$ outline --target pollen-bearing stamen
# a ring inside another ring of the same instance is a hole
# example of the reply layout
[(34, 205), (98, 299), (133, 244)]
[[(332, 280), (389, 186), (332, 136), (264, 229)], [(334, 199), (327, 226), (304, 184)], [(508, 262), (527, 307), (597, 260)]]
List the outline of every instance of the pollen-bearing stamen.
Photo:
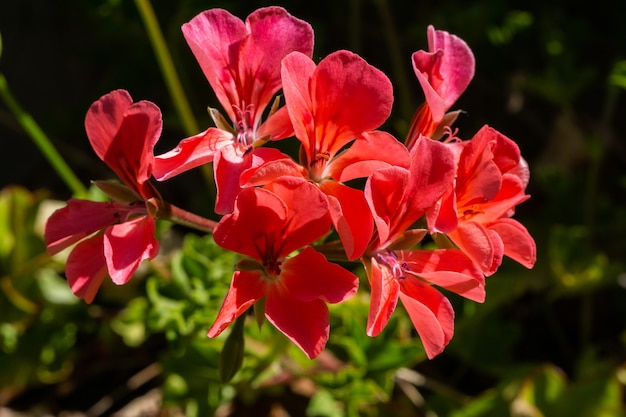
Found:
[(403, 262), (399, 262), (397, 256), (395, 252), (388, 249), (385, 253), (378, 253), (376, 256), (377, 260), (382, 264), (386, 265), (391, 271), (394, 278), (399, 279), (406, 279), (405, 270), (408, 270), (409, 268), (407, 264)]
[(235, 147), (241, 154), (245, 154), (252, 146), (255, 139), (255, 135), (254, 106), (251, 104), (246, 106), (244, 110), (239, 107), (234, 105), (232, 106), (236, 116), (235, 129), (236, 130)]

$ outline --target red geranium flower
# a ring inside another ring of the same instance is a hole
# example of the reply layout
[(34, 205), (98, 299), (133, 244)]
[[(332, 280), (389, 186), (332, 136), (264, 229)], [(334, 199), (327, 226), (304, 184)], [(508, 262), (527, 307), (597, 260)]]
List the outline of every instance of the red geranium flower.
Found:
[(410, 228), (440, 197), (452, 181), (454, 174), (454, 155), (445, 145), (420, 136), (411, 150), (411, 164), (409, 169), (394, 167), (378, 170), (369, 177), (365, 189), (365, 194), (377, 226), (377, 236), (362, 258), (371, 288), (371, 300), (366, 333), (371, 336), (379, 334), (386, 325), (400, 298), (421, 339), (428, 357), (432, 358), (441, 352), (451, 339), (454, 328), (454, 312), (448, 299), (430, 285), (435, 285), (457, 293), (469, 299), (482, 302), (485, 296), (483, 275), (470, 259), (457, 249), (421, 250), (412, 248), (426, 234), (425, 230)]
[(424, 92), (426, 102), (418, 108), (411, 124), (411, 128), (406, 142), (409, 149), (420, 134), (434, 139), (438, 139), (436, 132), (442, 132), (441, 125), (449, 126), (456, 118), (458, 112), (446, 113), (465, 90), (474, 76), (475, 60), (472, 52), (468, 45), (460, 38), (445, 31), (437, 30), (432, 25), (427, 28), (429, 51), (419, 50), (412, 55), (413, 69)]
[(163, 180), (206, 163), (213, 162), (218, 193), (215, 209), (217, 213), (224, 214), (232, 211), (235, 197), (239, 191), (238, 179), (241, 172), (251, 166), (253, 149), (266, 141), (284, 138), (292, 135), (293, 131), (286, 110), (282, 107), (262, 123), (263, 113), (281, 87), (280, 66), (281, 60), (289, 53), (296, 50), (311, 57), (313, 46), (313, 30), (309, 24), (292, 16), (281, 7), (266, 7), (255, 11), (243, 22), (223, 9), (214, 9), (203, 12), (182, 26), (183, 34), (222, 106), (232, 123), (232, 127), (219, 115), (214, 116), (217, 126), (192, 137), (182, 140), (176, 148), (157, 157), (154, 175), (157, 180)]
[(493, 274), (501, 264), (503, 255), (508, 256), (528, 268), (532, 268), (536, 260), (536, 248), (534, 240), (522, 224), (511, 218), (516, 206), (529, 198), (525, 191), (529, 178), (529, 170), (525, 160), (521, 158), (519, 148), (513, 141), (489, 126), (483, 126), (470, 141), (451, 143), (446, 145), (456, 153), (458, 165), (455, 183), (448, 189), (441, 201), (428, 214), (429, 226), (432, 232), (444, 233), (480, 267), (487, 276)]
[[(336, 303), (346, 300), (357, 292), (358, 278), (338, 265), (328, 262), (322, 254), (307, 246), (328, 232), (331, 223), (325, 198), (311, 183), (285, 179), (276, 181), (268, 189), (252, 188), (242, 190), (237, 198), (234, 213), (224, 216), (214, 231), (215, 241), (224, 248), (249, 256), (239, 264), (239, 269), (234, 273), (230, 289), (214, 323), (208, 333), (210, 337), (216, 336), (253, 304), (265, 297), (264, 312), (268, 320), (306, 353), (309, 358), (315, 357), (323, 350), (329, 335), (329, 312), (325, 303)], [(297, 255), (292, 254), (304, 247)]]
[(286, 155), (272, 155), (244, 173), (241, 178), (242, 184), (246, 186), (264, 185), (279, 177), (292, 176), (317, 184), (322, 192), (327, 195), (333, 222), (344, 246), (348, 259), (358, 259), (369, 243), (373, 230), (373, 223), (362, 191), (346, 186), (343, 182), (368, 175), (377, 169), (396, 165), (408, 167), (408, 155), (404, 146), (388, 133), (372, 130), (379, 127), (390, 115), (393, 100), (392, 87), (387, 77), (356, 54), (348, 51), (336, 51), (325, 58), (316, 65), (311, 59), (300, 53), (293, 52), (283, 60), (282, 69), (283, 89), (286, 103), (296, 136), (301, 143), (300, 165)]
[(88, 138), (97, 155), (116, 173), (127, 187), (111, 185), (122, 202), (96, 202), (73, 199), (69, 200), (67, 206), (56, 211), (46, 222), (45, 237), (48, 252), (53, 255), (79, 241), (71, 252), (67, 261), (66, 276), (72, 291), (87, 302), (92, 302), (99, 287), (108, 273), (115, 284), (125, 284), (131, 277), (142, 260), (154, 258), (158, 254), (159, 243), (154, 237), (156, 225), (150, 209), (155, 208), (161, 199), (148, 181), (154, 165), (153, 148), (160, 135), (162, 126), (161, 113), (157, 106), (147, 101), (134, 102), (126, 90), (116, 90), (102, 97), (91, 106), (86, 116), (85, 125)]

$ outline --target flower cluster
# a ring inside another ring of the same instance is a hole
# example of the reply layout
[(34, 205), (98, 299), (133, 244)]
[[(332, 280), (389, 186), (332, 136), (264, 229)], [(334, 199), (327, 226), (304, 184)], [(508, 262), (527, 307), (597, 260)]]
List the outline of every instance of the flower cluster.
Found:
[[(365, 332), (372, 337), (383, 331), (400, 298), (431, 359), (443, 350), (453, 335), (455, 311), (439, 287), (480, 303), (485, 299), (485, 277), (494, 274), (505, 255), (531, 269), (537, 256), (534, 241), (523, 225), (512, 219), (516, 205), (526, 200), (529, 169), (514, 142), (489, 126), (482, 127), (470, 140), (461, 141), (450, 127), (460, 112), (450, 110), (474, 76), (474, 56), (465, 41), (444, 31), (428, 27), (428, 51), (419, 50), (412, 55), (413, 70), (425, 96), (403, 141), (379, 129), (390, 115), (393, 103), (392, 84), (385, 74), (351, 51), (336, 51), (316, 63), (311, 59), (314, 40), (311, 26), (279, 7), (267, 7), (254, 11), (244, 22), (222, 9), (207, 10), (183, 25), (182, 32), (226, 114), (209, 109), (216, 126), (182, 140), (176, 148), (157, 156), (152, 151), (163, 127), (158, 107), (147, 101), (134, 102), (125, 90), (109, 92), (90, 107), (85, 120), (86, 133), (97, 155), (118, 175), (122, 183), (96, 182), (114, 201), (108, 202), (72, 200), (48, 219), (45, 237), (50, 254), (74, 245), (67, 262), (66, 275), (72, 291), (90, 303), (107, 274), (117, 284), (126, 284), (142, 261), (157, 256), (159, 244), (155, 237), (156, 220), (163, 219), (181, 223), (212, 233), (217, 245), (243, 255), (234, 272), (228, 293), (208, 335), (214, 338), (252, 306), (312, 359), (323, 350), (329, 336), (329, 303), (339, 303), (355, 295), (359, 284), (357, 276), (342, 265), (363, 263), (369, 284), (371, 303)], [(217, 191), (215, 212), (223, 216), (217, 224), (164, 202), (149, 178), (162, 181), (204, 164), (212, 164)], [(265, 143), (290, 138), (300, 141), (300, 152), (296, 159)]]

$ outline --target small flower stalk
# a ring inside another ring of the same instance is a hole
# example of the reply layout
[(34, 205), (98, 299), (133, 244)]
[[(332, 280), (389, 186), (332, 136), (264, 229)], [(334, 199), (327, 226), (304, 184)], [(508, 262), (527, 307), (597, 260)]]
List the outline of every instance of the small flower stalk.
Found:
[[(108, 276), (117, 285), (127, 284), (141, 263), (155, 258), (159, 251), (156, 222), (172, 221), (212, 235), (218, 246), (242, 255), (233, 272), (231, 284), (207, 336), (216, 337), (253, 307), (260, 322), (267, 320), (312, 359), (324, 350), (330, 334), (329, 303), (342, 303), (360, 291), (369, 293), (370, 309), (363, 331), (373, 338), (383, 330), (400, 302), (421, 338), (427, 357), (432, 359), (443, 351), (454, 335), (454, 309), (445, 294), (451, 292), (481, 304), (487, 296), (487, 277), (494, 275), (506, 256), (530, 269), (536, 261), (535, 242), (525, 227), (513, 218), (516, 206), (530, 198), (525, 192), (531, 173), (515, 142), (486, 124), (468, 140), (461, 140), (451, 128), (460, 111), (452, 108), (474, 77), (475, 61), (470, 47), (459, 37), (431, 26), (427, 27), (428, 51), (418, 50), (408, 59), (426, 101), (416, 110), (409, 130), (401, 139), (381, 129), (393, 109), (393, 85), (387, 76), (358, 55), (342, 49), (313, 62), (314, 36), (311, 26), (279, 7), (264, 7), (242, 20), (221, 9), (206, 10), (183, 25), (182, 33), (222, 108), (209, 110), (216, 125), (180, 141), (176, 148), (156, 156), (153, 151), (162, 129), (161, 111), (150, 101), (134, 101), (126, 90), (116, 90), (101, 97), (88, 110), (85, 122), (86, 134), (97, 156), (119, 177), (119, 182), (94, 181), (112, 200), (101, 202), (72, 199), (48, 219), (45, 237), (51, 255), (71, 246), (65, 274), (72, 291), (88, 303), (94, 302), (100, 285)], [(217, 190), (215, 212), (222, 217), (216, 223), (167, 203), (157, 191), (158, 183), (205, 164), (212, 164)], [(267, 143), (290, 139), (299, 145), (299, 153), (292, 156)], [(360, 288), (355, 268), (364, 268), (368, 283)]]

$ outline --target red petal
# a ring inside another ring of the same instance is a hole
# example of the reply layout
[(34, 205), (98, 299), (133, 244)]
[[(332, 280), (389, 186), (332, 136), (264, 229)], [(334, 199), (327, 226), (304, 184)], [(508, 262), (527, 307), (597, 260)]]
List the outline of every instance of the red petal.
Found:
[(445, 144), (420, 136), (416, 141), (410, 152), (411, 161), (410, 170), (410, 183), (406, 192), (407, 200), (410, 205), (408, 209), (414, 221), (423, 215), (426, 210), (434, 205), (442, 196), (452, 183), (454, 179), (456, 166), (453, 153)]
[(363, 261), (366, 271), (371, 290), (370, 299), (370, 306), (367, 325), (367, 335), (372, 336), (376, 336), (383, 330), (396, 307), (399, 293), (400, 293), (400, 286), (388, 268), (384, 266), (380, 266), (374, 258)]
[(429, 26), (428, 30), (429, 52), (421, 51), (414, 53), (412, 57), (414, 70), (423, 89), (429, 106), (437, 123), (442, 119), (445, 113), (456, 101), (465, 90), (473, 77), (475, 68), (475, 60), (471, 50), (465, 42), (456, 36)]
[(502, 259), (501, 240), (498, 246), (498, 238), (494, 241), (492, 236), (486, 227), (479, 223), (470, 221), (460, 222), (456, 230), (448, 234), (450, 238), (466, 255), (472, 259), (483, 272), (487, 275), (493, 274), (499, 265), (498, 259)]
[(253, 118), (256, 122), (266, 106), (280, 87), (280, 60), (291, 51), (301, 51), (311, 56), (313, 45), (313, 33), (309, 24), (290, 15), (284, 9), (277, 7), (267, 7), (255, 11), (247, 19), (245, 24), (240, 20), (224, 10), (214, 9), (202, 13), (183, 26), (183, 33), (188, 43), (219, 100), (231, 119), (237, 120), (232, 106), (245, 107), (252, 104)]
[[(435, 126), (442, 120), (448, 108), (441, 94), (437, 91), (443, 80), (440, 69), (443, 58), (443, 51), (429, 52), (419, 50), (412, 55), (412, 59), (414, 71), (424, 93), (428, 109), (424, 109), (424, 112), (419, 113), (423, 125), (431, 124)], [(415, 118), (413, 123), (416, 123)]]
[(269, 250), (273, 254), (276, 250), (273, 245), (282, 243), (282, 231), (287, 218), (287, 205), (275, 194), (267, 190), (258, 188), (242, 189), (237, 198), (235, 207), (232, 213), (224, 216), (214, 230), (213, 236), (216, 243), (226, 249), (252, 257), (262, 262), (260, 250)]
[(316, 127), (321, 128), (321, 132), (316, 138), (316, 152), (327, 152), (332, 156), (351, 140), (357, 137), (363, 132), (375, 129), (384, 123), (390, 114), (393, 101), (392, 85), (386, 75), (352, 52), (343, 50), (332, 53), (319, 63), (311, 81), (311, 91)]
[(120, 220), (115, 214), (126, 210), (128, 206), (117, 203), (94, 202), (85, 200), (70, 199), (65, 207), (57, 210), (51, 215), (46, 224), (44, 234), (48, 252), (53, 255), (68, 247), (74, 243), (93, 233)]
[(304, 302), (293, 297), (289, 291), (279, 286), (274, 286), (267, 295), (265, 309), (267, 319), (294, 343), (303, 350), (310, 359), (316, 357), (324, 348), (328, 339), (330, 328), (330, 320), (328, 308), (322, 300), (315, 300), (308, 302)]
[(277, 254), (277, 259), (283, 258), (293, 251), (308, 245), (328, 233), (331, 223), (327, 199), (317, 186), (301, 178), (291, 177), (283, 177), (273, 182), (266, 187), (277, 195), (288, 207), (286, 222), (280, 233), (281, 249)]
[(131, 96), (126, 90), (115, 90), (103, 96), (91, 105), (86, 115), (85, 124), (86, 131), (92, 147), (100, 159), (104, 161), (106, 154), (122, 123), (126, 111), (133, 103)]
[(253, 304), (264, 296), (266, 289), (266, 285), (259, 271), (236, 271), (233, 275), (230, 287), (216, 318), (214, 323), (208, 331), (208, 337), (214, 337), (218, 335)]
[(215, 154), (220, 148), (233, 143), (234, 139), (231, 133), (215, 128), (210, 128), (205, 131), (197, 135), (182, 140), (177, 147), (165, 153), (155, 157), (155, 164), (153, 172), (154, 177), (159, 181), (163, 181), (201, 165), (212, 162)]
[[(308, 178), (306, 172), (302, 166), (298, 164), (289, 157), (276, 149), (268, 148), (260, 148), (255, 150), (254, 155), (253, 166), (242, 173), (240, 180), (240, 184), (245, 187), (258, 186), (262, 186), (267, 184), (282, 177), (289, 176), (303, 178)], [(272, 155), (265, 155), (261, 158), (256, 158), (260, 151), (274, 151)]]
[(504, 218), (489, 225), (489, 229), (495, 231), (500, 237), (504, 246), (504, 254), (529, 269), (533, 267), (536, 261), (536, 246), (532, 237), (524, 226), (520, 223), (512, 219)]
[[(119, 177), (123, 182), (145, 198), (150, 198), (153, 194), (142, 184), (150, 178), (154, 164), (153, 148), (160, 136), (162, 125), (160, 109), (153, 103), (146, 101), (142, 101), (128, 105), (129, 94), (122, 90), (118, 90), (104, 96), (90, 107), (85, 120), (85, 127), (92, 146), (98, 155)], [(114, 136), (109, 135), (115, 131)]]
[(419, 277), (433, 284), (458, 294), (473, 301), (484, 302), (485, 296), (485, 281), (481, 270), (461, 251), (454, 249), (442, 249), (440, 250), (425, 250), (403, 251), (399, 252), (401, 260), (407, 265), (406, 271)]
[(458, 224), (458, 219), (456, 199), (454, 183), (453, 183), (438, 202), (426, 211), (427, 222), (431, 233), (448, 233), (454, 230)]
[(87, 303), (91, 303), (107, 274), (106, 262), (103, 247), (103, 235), (99, 234), (80, 243), (72, 250), (68, 258), (66, 266), (66, 276), (70, 287), (73, 293), (79, 297), (83, 298)]
[(477, 214), (471, 217), (472, 221), (483, 223), (487, 223), (505, 217), (513, 216), (515, 207), (526, 200), (531, 196), (524, 194), (524, 187), (519, 177), (511, 174), (504, 174), (502, 178), (502, 183), (501, 188), (493, 200), (473, 207), (477, 210)]
[(260, 138), (268, 137), (272, 140), (278, 140), (294, 136), (294, 129), (286, 106), (283, 106), (274, 113), (269, 116), (261, 125), (257, 133), (257, 137)]
[(452, 338), (454, 331), (454, 311), (448, 299), (439, 292), (430, 286), (415, 279), (409, 278), (401, 281), (401, 291), (399, 296), (405, 308), (423, 343), (426, 353), (430, 360), (442, 352)]
[(319, 299), (329, 303), (337, 303), (347, 300), (355, 294), (358, 288), (359, 281), (355, 275), (338, 265), (327, 261), (325, 257), (311, 247), (307, 247), (298, 255), (285, 261), (282, 265), (280, 278), (281, 284), (285, 286), (295, 298), (303, 302), (308, 302)]
[(314, 109), (313, 107), (310, 88), (311, 79), (316, 68), (315, 63), (305, 54), (294, 52), (286, 56), (282, 61), (281, 74), (283, 93), (285, 97), (286, 106), (294, 129), (295, 135), (301, 142), (307, 151), (311, 145), (315, 143)]
[(378, 232), (379, 245), (382, 245), (394, 238), (396, 234), (401, 233), (410, 225), (403, 222), (404, 213), (403, 209), (406, 204), (405, 195), (409, 180), (409, 171), (399, 167), (393, 167), (375, 171), (367, 180), (364, 191), (364, 195), (371, 211)]
[(457, 178), (457, 193), (459, 205), (463, 206), (490, 201), (496, 196), (502, 186), (502, 174), (514, 169), (519, 165), (520, 159), (519, 149), (516, 144), (494, 129), (484, 125), (465, 146), (460, 157)]
[(328, 205), (333, 223), (343, 244), (348, 260), (353, 260), (359, 258), (363, 253), (371, 240), (374, 227), (374, 221), (371, 213), (368, 208), (368, 204), (362, 191), (354, 189), (334, 181), (326, 180), (320, 184), (320, 188), (328, 197)]
[(215, 155), (214, 164), (214, 173), (217, 192), (215, 207), (216, 214), (226, 214), (233, 211), (235, 200), (241, 189), (240, 184), (240, 177), (243, 172), (251, 167), (252, 161), (252, 153), (247, 153), (242, 156), (232, 145), (223, 146)]
[(394, 137), (386, 132), (380, 131), (372, 131), (365, 133), (358, 139), (345, 151), (341, 153), (329, 163), (327, 170), (332, 178), (340, 182), (345, 182), (354, 179), (367, 177), (374, 171), (391, 166), (396, 166), (408, 168), (410, 164), (409, 154), (405, 146)]
[(242, 42), (238, 65), (242, 88), (244, 93), (242, 98), (245, 103), (254, 105), (260, 117), (263, 110), (269, 103), (274, 95), (281, 87), (281, 79), (280, 75), (282, 59), (291, 52), (296, 51), (310, 57), (313, 51), (313, 30), (309, 23), (292, 16), (280, 7), (267, 7), (256, 10), (245, 21), (251, 35)]
[(429, 50), (434, 51), (439, 50), (443, 50), (444, 54), (441, 69), (441, 73), (443, 81), (438, 90), (449, 108), (466, 89), (473, 77), (475, 68), (475, 60), (472, 52), (468, 45), (460, 38), (445, 31), (439, 30), (435, 30), (433, 26), (429, 26), (427, 30), (428, 32)]
[(241, 98), (237, 86), (238, 81), (237, 64), (239, 57), (238, 43), (248, 34), (248, 30), (242, 21), (225, 10), (219, 9), (211, 9), (196, 16), (182, 26), (183, 35), (220, 102), (231, 120), (236, 120), (232, 105), (241, 105)]
[(156, 226), (154, 219), (149, 216), (143, 216), (127, 222), (111, 226), (105, 230), (104, 245), (104, 252), (107, 262), (108, 271), (114, 283), (118, 285), (124, 285), (132, 276), (141, 262), (146, 259), (152, 259), (158, 254), (159, 246), (159, 242), (154, 237)]

